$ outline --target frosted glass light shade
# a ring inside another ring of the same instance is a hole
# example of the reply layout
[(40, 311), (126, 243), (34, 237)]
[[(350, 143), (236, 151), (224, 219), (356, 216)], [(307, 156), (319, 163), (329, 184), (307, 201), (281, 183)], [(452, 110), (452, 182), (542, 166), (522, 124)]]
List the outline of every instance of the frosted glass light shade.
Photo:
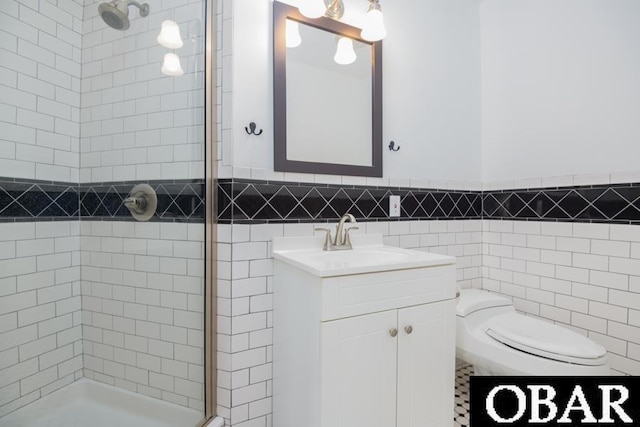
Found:
[(299, 30), (299, 25), (297, 22), (287, 19), (286, 22), (286, 44), (287, 48), (294, 48), (300, 45), (302, 41)]
[(299, 10), (301, 14), (308, 18), (318, 18), (324, 15), (326, 11), (326, 7), (323, 0), (300, 0)]
[(381, 40), (386, 36), (386, 30), (384, 24), (384, 19), (383, 15), (381, 11), (377, 9), (371, 9), (366, 13), (365, 21), (361, 35), (362, 38), (368, 41), (372, 41), (373, 42)]
[(356, 54), (354, 50), (353, 43), (352, 39), (345, 37), (340, 37), (337, 44), (336, 55), (335, 53), (334, 60), (335, 62), (341, 65), (347, 65), (353, 63), (357, 58)]
[(157, 42), (161, 45), (167, 48), (172, 49), (177, 49), (183, 47), (183, 41), (180, 35), (180, 29), (177, 23), (173, 21), (169, 20), (165, 20), (162, 24), (161, 31), (157, 38)]
[(164, 57), (164, 62), (161, 69), (161, 72), (166, 75), (174, 77), (183, 76), (184, 72), (181, 66), (179, 57), (174, 53), (166, 53)]

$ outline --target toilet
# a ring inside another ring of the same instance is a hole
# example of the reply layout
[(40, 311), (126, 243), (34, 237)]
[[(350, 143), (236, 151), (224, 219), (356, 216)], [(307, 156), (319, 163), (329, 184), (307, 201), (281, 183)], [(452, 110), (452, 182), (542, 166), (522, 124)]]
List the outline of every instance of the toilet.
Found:
[(456, 308), (456, 349), (457, 357), (474, 366), (476, 375), (511, 376), (605, 376), (610, 374), (606, 351), (604, 347), (585, 337), (563, 327), (517, 313), (508, 298), (485, 291), (471, 289), (460, 291)]

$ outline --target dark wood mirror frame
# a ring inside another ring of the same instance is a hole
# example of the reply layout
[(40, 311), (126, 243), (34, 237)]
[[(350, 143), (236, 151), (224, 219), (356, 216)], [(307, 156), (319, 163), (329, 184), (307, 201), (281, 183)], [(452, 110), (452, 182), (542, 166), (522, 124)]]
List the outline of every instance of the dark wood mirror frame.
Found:
[[(274, 72), (274, 170), (288, 172), (378, 177), (382, 177), (382, 41), (372, 42), (364, 40), (360, 37), (360, 29), (326, 17), (310, 19), (302, 15), (296, 7), (274, 1), (273, 18)], [(371, 66), (372, 82), (372, 166), (361, 166), (344, 164), (322, 163), (287, 160), (287, 137), (286, 52), (285, 28), (287, 18), (326, 31), (345, 36), (372, 46), (372, 62)]]

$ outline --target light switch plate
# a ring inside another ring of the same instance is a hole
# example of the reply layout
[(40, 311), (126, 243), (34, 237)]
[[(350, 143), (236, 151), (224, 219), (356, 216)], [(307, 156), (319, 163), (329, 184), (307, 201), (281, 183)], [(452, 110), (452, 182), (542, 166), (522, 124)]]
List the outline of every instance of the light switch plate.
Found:
[(401, 199), (399, 195), (391, 195), (389, 199), (389, 216), (392, 217), (400, 217), (401, 207)]

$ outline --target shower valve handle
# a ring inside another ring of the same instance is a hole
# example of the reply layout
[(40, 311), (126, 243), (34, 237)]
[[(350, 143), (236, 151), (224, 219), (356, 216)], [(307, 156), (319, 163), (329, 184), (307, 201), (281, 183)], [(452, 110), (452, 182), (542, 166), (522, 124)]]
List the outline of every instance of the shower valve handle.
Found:
[(128, 209), (134, 218), (139, 221), (148, 221), (155, 215), (158, 204), (158, 200), (155, 190), (147, 184), (137, 184), (131, 191), (128, 197), (123, 200), (123, 203)]
[(148, 202), (146, 195), (142, 194), (137, 194), (137, 195), (126, 198), (123, 202), (126, 207), (130, 210), (140, 214), (144, 212), (147, 206)]

